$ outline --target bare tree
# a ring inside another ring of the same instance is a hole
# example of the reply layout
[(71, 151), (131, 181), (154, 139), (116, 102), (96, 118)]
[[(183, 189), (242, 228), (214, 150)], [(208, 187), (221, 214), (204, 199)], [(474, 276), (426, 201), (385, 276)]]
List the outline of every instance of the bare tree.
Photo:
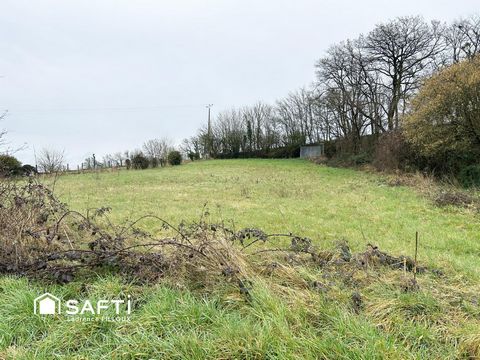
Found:
[(461, 28), (459, 22), (456, 22), (448, 26), (445, 26), (443, 33), (443, 37), (445, 42), (446, 47), (444, 52), (440, 54), (438, 68), (439, 69), (445, 66), (451, 65), (453, 63), (458, 63), (462, 59), (463, 55), (462, 47), (464, 46), (465, 38)]
[(103, 164), (103, 167), (107, 168), (111, 168), (111, 167), (115, 166), (116, 161), (114, 156), (110, 154), (105, 154), (107, 155), (104, 155), (102, 160)]
[(5, 136), (7, 132), (5, 129), (1, 129), (0, 132), (0, 147), (4, 146), (6, 142), (5, 141)]
[(43, 148), (37, 156), (37, 160), (40, 171), (46, 173), (54, 173), (62, 171), (64, 169), (65, 159), (64, 151), (57, 150), (45, 148)]
[(93, 158), (91, 157), (87, 157), (82, 164), (82, 169), (84, 169), (88, 170), (93, 169)]
[(378, 115), (374, 110), (379, 108), (373, 106), (376, 100), (373, 96), (371, 87), (372, 83), (369, 73), (365, 70), (369, 62), (362, 56), (363, 44), (362, 38), (355, 40), (350, 40), (331, 47), (327, 52), (327, 56), (320, 60), (317, 65), (317, 72), (319, 87), (323, 89), (322, 95), (323, 101), (319, 105), (326, 107), (328, 111), (323, 114), (323, 120), (327, 119), (329, 123), (328, 132), (330, 136), (348, 138), (354, 152), (358, 151), (361, 137), (368, 129), (372, 129), (372, 123), (381, 122), (381, 119), (377, 119)]
[(420, 17), (401, 17), (387, 23), (377, 25), (368, 35), (366, 39), (365, 48), (369, 55), (371, 60), (370, 70), (381, 75), (380, 84), (387, 97), (387, 122), (389, 130), (398, 127), (399, 111), (402, 102), (418, 88), (423, 73), (433, 61), (435, 56), (439, 54), (444, 49), (441, 35), (439, 31), (440, 27), (438, 22), (434, 22), (430, 25)]
[(457, 28), (461, 36), (461, 44), (460, 48), (466, 58), (471, 59), (480, 52), (480, 15), (475, 15), (468, 18), (458, 21), (452, 25)]
[(202, 149), (201, 148), (200, 140), (198, 137), (194, 136), (192, 138), (186, 139), (183, 140), (181, 145), (180, 146), (181, 151), (185, 154), (185, 156), (191, 159), (192, 161), (200, 158)]
[(173, 149), (173, 144), (171, 140), (166, 137), (158, 139), (153, 139), (146, 141), (143, 145), (143, 151), (149, 159), (155, 159), (159, 161), (161, 166), (166, 165), (167, 158), (169, 151)]
[[(0, 129), (0, 150), (6, 143), (5, 138), (6, 133), (7, 135), (7, 131), (4, 129)], [(0, 121), (4, 119), (8, 111), (3, 111), (5, 112), (1, 115), (0, 116)]]
[(113, 156), (113, 158), (118, 166), (122, 167), (125, 159), (124, 153), (123, 155), (121, 152), (116, 152)]

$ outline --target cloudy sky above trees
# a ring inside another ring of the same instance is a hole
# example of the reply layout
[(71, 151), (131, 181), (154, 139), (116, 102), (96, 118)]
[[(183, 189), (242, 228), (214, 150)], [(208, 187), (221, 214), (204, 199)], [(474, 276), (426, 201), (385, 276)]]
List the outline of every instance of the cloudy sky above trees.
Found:
[(403, 15), (421, 15), (427, 20), (437, 19), (448, 22), (478, 12), (478, 2), (473, 0), (408, 0), (393, 2), (376, 0), (358, 1), (263, 0), (161, 1), (121, 1), (117, 0), (47, 1), (2, 0), (0, 7), (0, 30), (3, 35), (0, 41), (0, 109), (9, 111), (0, 128), (8, 128), (8, 139), (12, 148), (27, 145), (16, 155), (24, 162), (34, 163), (34, 148), (38, 150), (46, 146), (65, 150), (67, 161), (74, 167), (93, 152), (100, 156), (122, 150), (139, 148), (144, 141), (156, 137), (169, 136), (177, 142), (193, 134), (207, 119), (206, 103), (214, 103), (213, 113), (232, 106), (248, 105), (260, 100), (271, 103), (293, 91), (314, 81), (314, 64), (331, 44), (366, 33), (378, 23)]

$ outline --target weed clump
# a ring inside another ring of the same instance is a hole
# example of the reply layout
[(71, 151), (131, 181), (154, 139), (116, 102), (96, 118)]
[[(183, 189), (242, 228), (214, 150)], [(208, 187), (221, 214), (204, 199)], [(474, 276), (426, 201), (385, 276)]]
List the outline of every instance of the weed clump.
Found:
[(480, 208), (480, 200), (473, 196), (469, 194), (464, 192), (451, 190), (446, 192), (445, 190), (437, 193), (434, 199), (435, 204), (440, 207), (450, 206), (454, 206), (468, 208)]

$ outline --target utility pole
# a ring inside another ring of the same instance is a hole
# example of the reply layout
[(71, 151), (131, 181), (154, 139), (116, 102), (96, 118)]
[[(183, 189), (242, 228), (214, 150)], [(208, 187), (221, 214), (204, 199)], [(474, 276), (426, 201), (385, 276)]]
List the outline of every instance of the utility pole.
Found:
[(211, 108), (213, 105), (214, 104), (210, 104), (206, 105), (206, 107), (208, 110), (208, 119), (207, 138), (208, 136), (207, 143), (207, 157), (210, 157), (211, 152), (212, 140), (211, 118)]
[(38, 166), (36, 153), (35, 146), (33, 146), (34, 157), (35, 161), (35, 169), (38, 175)]

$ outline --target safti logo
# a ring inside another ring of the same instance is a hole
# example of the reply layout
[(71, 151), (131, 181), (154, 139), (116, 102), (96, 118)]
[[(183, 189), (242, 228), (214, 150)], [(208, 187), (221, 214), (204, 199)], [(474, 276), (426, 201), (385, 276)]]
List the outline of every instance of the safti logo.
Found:
[[(59, 298), (49, 293), (45, 293), (34, 299), (34, 313), (40, 315), (50, 315), (63, 314), (68, 317), (72, 321), (129, 321), (128, 315), (131, 315), (132, 302), (129, 294), (126, 300), (119, 299), (101, 300), (94, 302), (87, 300), (82, 301), (71, 299), (67, 300), (63, 303)], [(114, 312), (115, 316), (112, 317), (105, 314), (110, 309), (110, 314)]]
[(34, 313), (42, 315), (52, 315), (60, 313), (60, 299), (49, 293), (46, 293), (34, 299)]

